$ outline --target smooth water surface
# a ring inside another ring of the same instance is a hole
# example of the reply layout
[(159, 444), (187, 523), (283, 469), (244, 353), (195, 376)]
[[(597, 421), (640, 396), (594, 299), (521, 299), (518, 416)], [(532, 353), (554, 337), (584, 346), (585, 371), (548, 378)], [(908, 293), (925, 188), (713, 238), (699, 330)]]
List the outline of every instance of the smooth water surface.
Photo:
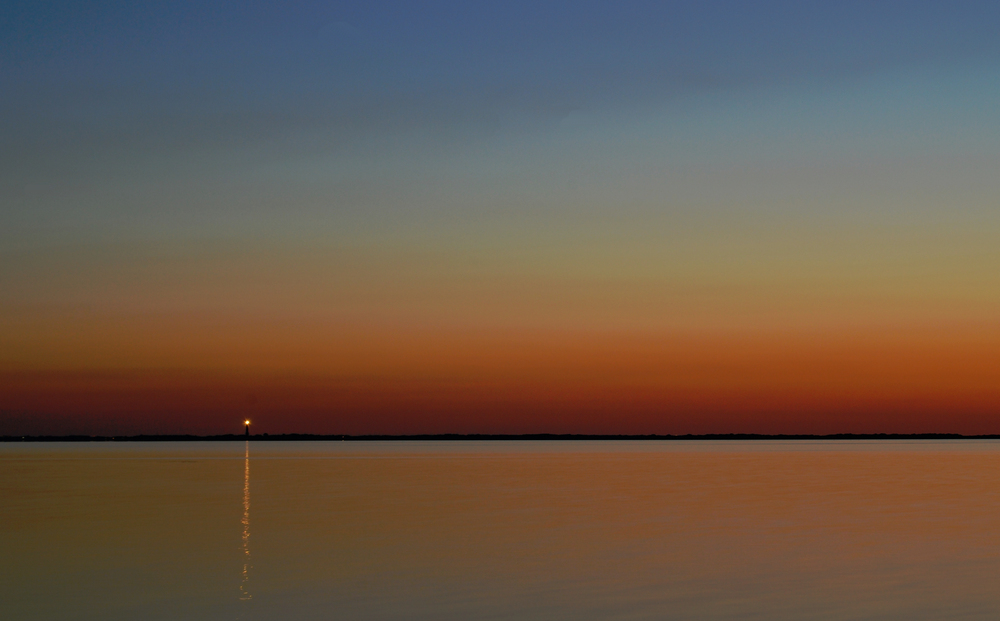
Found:
[(988, 441), (751, 441), (277, 443), (230, 443), (0, 444), (0, 619), (686, 619), (994, 619), (1000, 617), (1000, 443)]

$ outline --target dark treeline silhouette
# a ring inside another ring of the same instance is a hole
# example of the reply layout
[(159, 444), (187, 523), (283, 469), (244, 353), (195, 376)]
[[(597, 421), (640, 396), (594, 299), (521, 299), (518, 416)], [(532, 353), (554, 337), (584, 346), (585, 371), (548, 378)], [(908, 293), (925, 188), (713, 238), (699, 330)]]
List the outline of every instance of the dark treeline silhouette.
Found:
[(255, 441), (569, 441), (592, 440), (648, 440), (674, 441), (697, 440), (893, 440), (936, 439), (1000, 439), (1000, 435), (966, 435), (951, 433), (932, 433), (898, 434), (893, 433), (861, 434), (846, 433), (822, 435), (798, 434), (708, 434), (666, 435), (558, 434), (440, 434), (390, 435), (331, 435), (309, 434), (282, 434), (270, 435), (265, 433), (252, 435), (234, 434), (201, 436), (193, 435), (154, 435), (108, 436), (72, 435), (60, 436), (0, 436), (0, 442), (113, 442), (176, 441), (244, 441), (248, 439)]

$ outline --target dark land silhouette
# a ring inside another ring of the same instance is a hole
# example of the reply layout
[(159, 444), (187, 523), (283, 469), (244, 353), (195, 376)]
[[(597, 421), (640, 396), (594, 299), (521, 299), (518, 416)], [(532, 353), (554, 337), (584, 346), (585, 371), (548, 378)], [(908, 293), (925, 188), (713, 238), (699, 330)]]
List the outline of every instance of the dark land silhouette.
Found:
[(804, 434), (700, 434), (672, 435), (556, 434), (438, 434), (382, 435), (276, 434), (245, 434), (200, 435), (153, 435), (107, 436), (74, 435), (56, 436), (0, 436), (0, 442), (80, 442), (211, 441), (361, 441), (574, 441), (615, 440), (648, 441), (746, 440), (951, 440), (1000, 439), (1000, 434), (978, 435), (966, 435), (951, 433), (933, 433), (899, 434), (890, 433), (860, 434), (845, 433), (824, 435)]

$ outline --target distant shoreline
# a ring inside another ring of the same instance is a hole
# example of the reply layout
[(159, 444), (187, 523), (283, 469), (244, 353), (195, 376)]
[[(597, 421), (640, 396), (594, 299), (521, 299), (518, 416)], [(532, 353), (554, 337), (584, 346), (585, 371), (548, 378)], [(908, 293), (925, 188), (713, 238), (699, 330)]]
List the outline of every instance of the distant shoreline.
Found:
[(375, 441), (616, 441), (627, 440), (632, 441), (777, 440), (967, 440), (1000, 439), (1000, 435), (968, 435), (943, 433), (893, 434), (855, 434), (845, 433), (822, 435), (798, 434), (736, 434), (632, 435), (568, 434), (439, 434), (383, 435), (262, 434), (256, 435), (232, 434), (203, 436), (189, 435), (88, 436), (84, 435), (49, 436), (0, 436), (0, 442), (191, 442), (216, 441), (340, 441), (368, 442)]

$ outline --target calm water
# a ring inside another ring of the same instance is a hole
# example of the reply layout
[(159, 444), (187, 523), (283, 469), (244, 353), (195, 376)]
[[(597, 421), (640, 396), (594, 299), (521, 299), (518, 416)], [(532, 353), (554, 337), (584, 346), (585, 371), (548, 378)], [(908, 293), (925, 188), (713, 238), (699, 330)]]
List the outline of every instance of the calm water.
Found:
[(957, 619), (996, 619), (1000, 614), (1000, 443), (987, 441), (757, 442), (304, 443), (0, 444), (0, 618), (5, 619)]

